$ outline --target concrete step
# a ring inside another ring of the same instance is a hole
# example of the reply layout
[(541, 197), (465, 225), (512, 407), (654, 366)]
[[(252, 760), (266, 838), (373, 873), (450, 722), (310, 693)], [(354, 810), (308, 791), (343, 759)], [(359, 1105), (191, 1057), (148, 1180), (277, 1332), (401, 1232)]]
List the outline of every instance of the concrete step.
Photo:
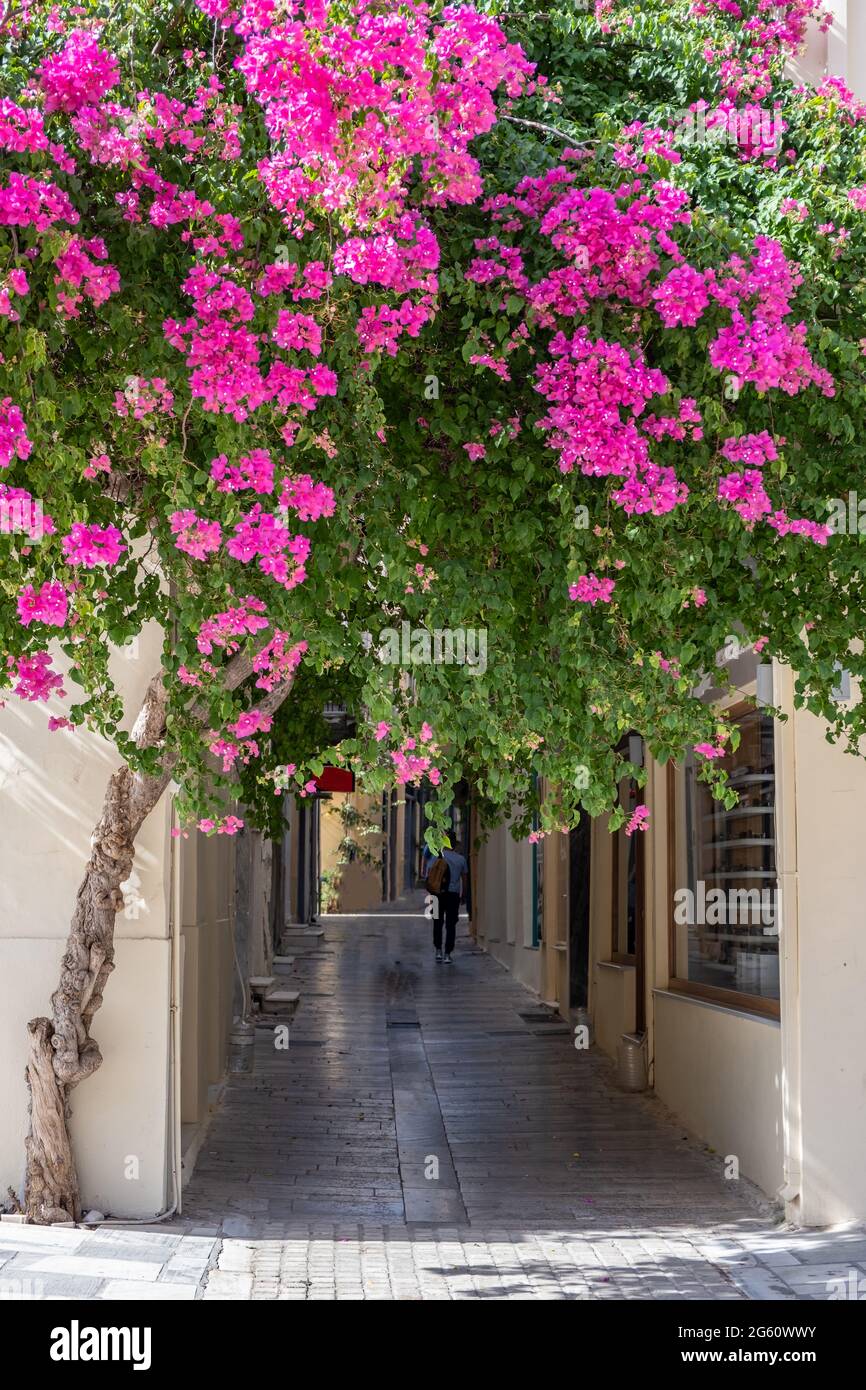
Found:
[(264, 997), (262, 1007), (265, 1012), (276, 1012), (292, 1010), (297, 1006), (301, 994), (297, 991), (282, 989), (273, 989)]
[(261, 977), (249, 977), (248, 982), (250, 990), (253, 996), (257, 998), (262, 998), (271, 990), (276, 983), (276, 978), (273, 976)]

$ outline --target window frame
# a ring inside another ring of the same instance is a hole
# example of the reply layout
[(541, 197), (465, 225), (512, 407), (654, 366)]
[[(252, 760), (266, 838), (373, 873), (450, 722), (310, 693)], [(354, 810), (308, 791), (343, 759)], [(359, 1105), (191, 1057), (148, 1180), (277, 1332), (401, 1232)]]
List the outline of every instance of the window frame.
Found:
[[(723, 1006), (737, 1012), (744, 1012), (776, 1020), (781, 1018), (781, 999), (771, 999), (688, 980), (677, 975), (677, 942), (673, 906), (675, 899), (679, 842), (677, 832), (677, 791), (684, 790), (685, 766), (671, 761), (667, 764), (666, 798), (668, 941), (668, 991)], [(779, 940), (779, 958), (781, 967), (781, 934)], [(747, 704), (745, 708), (750, 710), (754, 707)], [(774, 816), (774, 827), (779, 823)], [(774, 773), (777, 762), (774, 756)]]

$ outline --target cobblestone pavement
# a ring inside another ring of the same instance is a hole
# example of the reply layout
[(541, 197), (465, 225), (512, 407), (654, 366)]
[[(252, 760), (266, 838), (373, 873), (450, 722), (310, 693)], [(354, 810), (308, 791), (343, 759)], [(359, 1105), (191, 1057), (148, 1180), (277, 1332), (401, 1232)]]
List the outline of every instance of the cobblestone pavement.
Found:
[(435, 965), (424, 918), (393, 911), (381, 915), (325, 918), (323, 934), (292, 943), (300, 1005), (285, 1034), (259, 1029), (254, 1075), (231, 1079), (184, 1197), (184, 1219), (158, 1226), (103, 1226), (95, 1231), (0, 1224), (0, 1296), (162, 1299), (800, 1299), (866, 1296), (866, 1230), (797, 1231), (779, 1225), (748, 1183), (724, 1181), (720, 1160), (692, 1141), (655, 1100), (618, 1091), (608, 1061), (596, 1050), (577, 1052), (565, 1024), (543, 1020), (534, 999), (461, 931), (453, 966)]

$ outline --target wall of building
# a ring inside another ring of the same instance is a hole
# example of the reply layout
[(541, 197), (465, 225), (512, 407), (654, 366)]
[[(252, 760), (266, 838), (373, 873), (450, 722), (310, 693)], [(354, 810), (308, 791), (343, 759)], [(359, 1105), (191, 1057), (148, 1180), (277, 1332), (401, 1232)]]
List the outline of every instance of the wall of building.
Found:
[(832, 14), (832, 24), (827, 32), (822, 33), (815, 22), (810, 22), (805, 50), (792, 64), (792, 69), (802, 80), (817, 83), (828, 75), (840, 76), (852, 92), (860, 98), (866, 97), (866, 7), (861, 0), (824, 0), (823, 8)]
[[(373, 911), (382, 902), (382, 875), (381, 864), (383, 837), (380, 828), (376, 833), (362, 834), (363, 826), (350, 827), (343, 817), (343, 809), (351, 807), (366, 820), (381, 828), (382, 813), (382, 797), (351, 793), (334, 793), (331, 798), (320, 800), (321, 867), (323, 879), (329, 876), (331, 885), (332, 911), (351, 913)], [(347, 833), (377, 859), (375, 863), (367, 863), (358, 856), (346, 863), (346, 853), (340, 851), (340, 845)], [(398, 825), (397, 847), (400, 858), (396, 868), (398, 875), (402, 873), (402, 821)]]
[(533, 944), (532, 848), (528, 841), (515, 842), (506, 824), (494, 830), (477, 854), (474, 888), (474, 926), (477, 941), (495, 958), (508, 968), (521, 983), (538, 994), (542, 994), (544, 982), (542, 952)]
[(723, 1156), (737, 1156), (740, 1175), (756, 1183), (767, 1195), (775, 1195), (783, 1181), (782, 1071), (779, 1022), (661, 989), (654, 994), (654, 1090), (690, 1131)]
[(866, 804), (866, 763), (825, 742), (822, 722), (806, 711), (791, 714), (796, 802), (788, 804), (788, 854), (783, 901), (784, 923), (796, 919), (797, 971), (783, 1015), (783, 1026), (798, 1031), (791, 1063), (790, 1109), (800, 1171), (798, 1218), (811, 1226), (866, 1217), (866, 1008), (866, 854), (864, 850), (863, 809)]
[[(235, 973), (233, 942), (234, 918), (233, 906), (235, 842), (225, 837), (198, 836), (187, 841), (176, 841), (178, 859), (178, 918), (181, 934), (181, 1125), (186, 1126), (184, 1150), (188, 1148), (188, 1134), (205, 1123), (227, 1067), (228, 1037), (234, 1011)], [(259, 934), (253, 939), (250, 962), (244, 962), (247, 974), (267, 974), (269, 966)]]
[[(24, 1078), (29, 1018), (48, 1013), (78, 887), (90, 852), (89, 836), (98, 819), (108, 778), (120, 761), (107, 743), (93, 735), (70, 731), (47, 732), (48, 714), (62, 715), (64, 702), (52, 700), (48, 707), (11, 700), (0, 711), (0, 877), (5, 908), (0, 923), (0, 1113), (0, 1190), (21, 1188), (28, 1099)], [(167, 1192), (170, 956), (169, 921), (170, 799), (165, 795), (141, 830), (125, 909), (117, 917), (115, 967), (93, 1026), (105, 1060), (96, 1074), (73, 1092), (71, 1126), (85, 1205), (135, 1216), (148, 1216), (165, 1208)], [(151, 625), (132, 648), (113, 657), (112, 670), (124, 699), (130, 728), (152, 673), (158, 668), (161, 634)]]

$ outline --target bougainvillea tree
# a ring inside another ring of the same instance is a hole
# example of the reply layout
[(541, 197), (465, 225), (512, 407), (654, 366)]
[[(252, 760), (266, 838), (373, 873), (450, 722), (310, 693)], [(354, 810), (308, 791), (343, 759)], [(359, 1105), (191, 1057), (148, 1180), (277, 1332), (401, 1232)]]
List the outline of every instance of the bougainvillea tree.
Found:
[[(796, 669), (799, 696), (853, 742), (864, 732), (860, 707), (833, 702), (839, 664), (861, 676), (858, 539), (830, 534), (827, 502), (856, 488), (862, 455), (866, 112), (838, 82), (800, 90), (784, 69), (814, 18), (812, 3), (714, 2), (443, 6), (380, 0), (159, 0), (143, 14), (105, 5), (9, 4), (1, 24), (0, 179), (0, 445), (3, 575), (0, 621), (8, 696), (41, 704), (58, 739), (92, 727), (119, 750), (77, 901), (51, 1017), (32, 1021), (26, 1208), (36, 1221), (77, 1218), (80, 1198), (66, 1123), (69, 1094), (102, 1060), (90, 1027), (113, 963), (113, 926), (140, 825), (172, 782), (180, 833), (233, 834), (247, 818), (267, 828), (284, 794), (308, 795), (326, 745), (314, 712), (335, 699), (354, 714), (358, 734), (327, 754), (352, 764), (368, 790), (425, 779), (438, 788), (429, 835), (442, 836), (451, 782), (467, 777), (489, 822), (515, 812), (517, 832), (565, 826), (616, 806), (621, 733), (636, 728), (663, 761), (693, 747), (720, 795), (731, 796), (714, 762), (736, 736), (693, 692), (732, 632)], [(140, 712), (124, 710), (108, 660), (150, 620), (162, 625), (165, 650)]]

